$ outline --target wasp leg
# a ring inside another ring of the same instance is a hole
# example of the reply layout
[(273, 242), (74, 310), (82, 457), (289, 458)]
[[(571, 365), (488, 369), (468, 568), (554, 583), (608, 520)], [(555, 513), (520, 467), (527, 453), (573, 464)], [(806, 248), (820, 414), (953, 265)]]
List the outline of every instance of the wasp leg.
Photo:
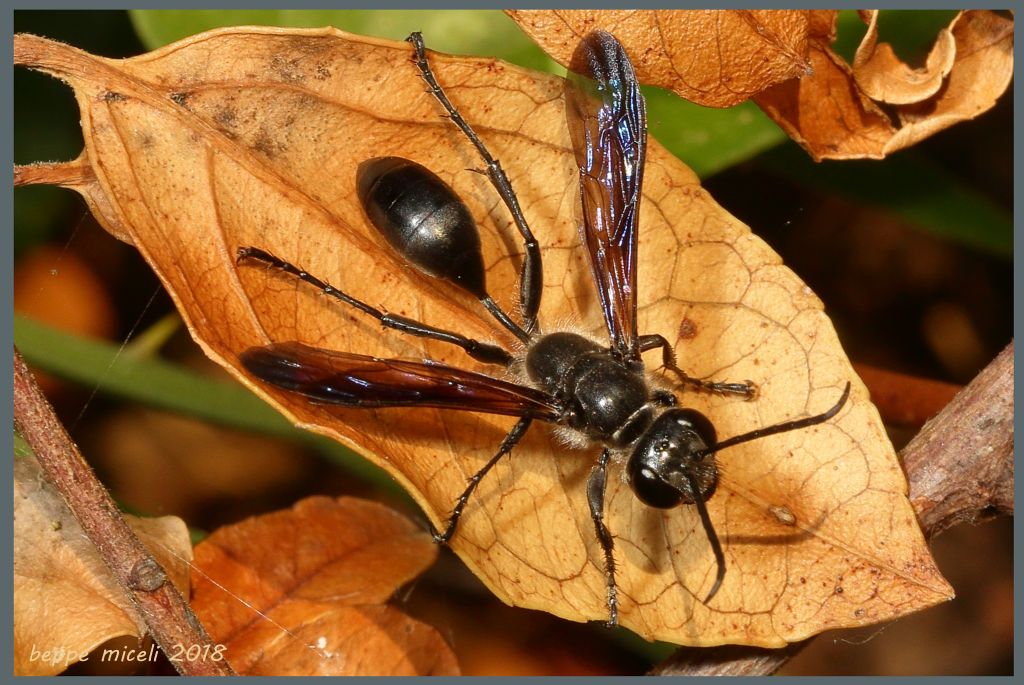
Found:
[(671, 346), (665, 338), (658, 334), (640, 336), (639, 341), (639, 351), (643, 352), (660, 347), (662, 349), (663, 365), (676, 376), (681, 383), (703, 391), (721, 394), (737, 394), (748, 400), (753, 399), (756, 395), (756, 387), (750, 380), (741, 383), (708, 381), (689, 376), (676, 365), (674, 352)]
[(528, 334), (535, 331), (543, 284), (543, 270), (539, 245), (527, 223), (510, 182), (498, 160), (494, 159), (478, 136), (453, 105), (436, 79), (429, 65), (422, 36), (417, 31), (406, 38), (414, 47), (415, 54), (414, 61), (431, 92), (445, 110), (451, 121), (459, 127), (476, 148), (486, 165), (486, 175), (509, 210), (524, 241), (525, 254), (520, 279), (520, 305), (524, 320), (523, 327)]
[(604, 522), (604, 502), (607, 480), (607, 466), (610, 456), (610, 451), (605, 447), (598, 463), (592, 471), (587, 483), (587, 495), (591, 516), (594, 522), (597, 536), (604, 553), (607, 585), (607, 602), (609, 613), (608, 627), (615, 627), (618, 623), (618, 605), (617, 588), (615, 580), (615, 563), (613, 553), (613, 540), (610, 532)]
[(501, 444), (497, 453), (475, 474), (470, 478), (467, 487), (459, 497), (443, 532), (438, 532), (430, 523), (430, 531), (435, 542), (443, 545), (448, 543), (453, 536), (467, 502), (481, 480), (502, 457), (511, 452), (513, 448), (521, 439), (531, 424), (533, 418), (528, 416), (520, 419), (505, 437)]
[(511, 354), (499, 346), (488, 343), (483, 343), (456, 333), (434, 327), (399, 315), (387, 314), (349, 295), (303, 270), (263, 250), (253, 247), (243, 247), (238, 250), (237, 259), (239, 263), (249, 260), (257, 261), (295, 277), (319, 289), (325, 294), (335, 298), (377, 319), (384, 326), (407, 334), (441, 341), (459, 346), (474, 359), (486, 363), (508, 366), (513, 358)]

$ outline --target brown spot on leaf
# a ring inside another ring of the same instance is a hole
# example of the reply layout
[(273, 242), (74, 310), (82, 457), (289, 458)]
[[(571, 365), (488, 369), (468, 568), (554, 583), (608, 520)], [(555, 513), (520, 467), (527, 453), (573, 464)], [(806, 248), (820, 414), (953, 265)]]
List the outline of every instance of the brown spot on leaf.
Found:
[(254, 139), (253, 144), (253, 149), (269, 157), (273, 157), (283, 149), (279, 140), (273, 137), (266, 131), (260, 131)]
[(281, 55), (274, 55), (271, 59), (270, 66), (270, 70), (285, 82), (298, 83), (305, 79), (305, 74), (299, 58), (289, 59)]
[(237, 112), (235, 108), (230, 106), (225, 106), (217, 109), (214, 114), (213, 120), (217, 127), (221, 129), (225, 134), (233, 138), (238, 135), (235, 131), (237, 124)]

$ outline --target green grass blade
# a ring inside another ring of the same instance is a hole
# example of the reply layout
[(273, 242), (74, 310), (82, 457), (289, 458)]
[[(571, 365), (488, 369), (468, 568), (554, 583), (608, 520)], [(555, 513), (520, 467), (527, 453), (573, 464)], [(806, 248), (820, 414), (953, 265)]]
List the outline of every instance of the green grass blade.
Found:
[(332, 440), (295, 428), (278, 412), (244, 387), (234, 382), (211, 379), (159, 359), (134, 356), (109, 343), (78, 337), (17, 314), (14, 318), (14, 340), (28, 364), (58, 376), (128, 400), (231, 428), (308, 443), (333, 461), (365, 480), (394, 491), (398, 488), (390, 476), (346, 447)]

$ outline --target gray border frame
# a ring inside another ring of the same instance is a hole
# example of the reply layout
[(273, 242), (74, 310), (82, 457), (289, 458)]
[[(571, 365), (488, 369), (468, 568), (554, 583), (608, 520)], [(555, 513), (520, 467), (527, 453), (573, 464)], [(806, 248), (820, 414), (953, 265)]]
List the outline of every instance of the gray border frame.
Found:
[[(3, 163), (5, 181), (0, 189), (0, 204), (6, 207), (10, 218), (13, 205), (13, 111), (9, 106), (0, 108), (0, 122), (9, 134), (0, 145), (0, 159)], [(4, 315), (0, 319), (0, 339), (9, 351), (13, 346), (13, 312), (12, 295), (13, 251), (8, 249), (0, 251), (0, 267), (5, 275), (8, 295), (3, 300)], [(32, 7), (9, 4), (4, 0), (4, 11), (0, 13), (0, 34), (3, 38), (5, 54), (12, 55), (13, 11), (17, 9), (84, 9), (68, 3), (46, 3)], [(139, 0), (130, 4), (100, 0), (87, 9), (125, 9), (192, 8), (178, 0)], [(895, 6), (904, 9), (959, 9), (976, 3), (941, 0), (926, 3), (919, 0), (907, 0)], [(447, 1), (431, 3), (435, 9), (495, 9), (503, 6), (493, 0)], [(279, 7), (281, 3), (268, 0), (221, 0), (217, 9), (270, 9)], [(8, 391), (0, 401), (0, 410), (5, 425), (12, 425), (13, 373), (6, 373), (3, 381)], [(725, 4), (747, 8), (767, 8), (785, 5), (803, 8), (818, 6), (805, 0), (787, 3), (756, 1), (741, 3), (731, 0)], [(367, 4), (346, 0), (331, 2), (315, 0), (303, 4), (303, 9), (326, 9), (359, 8)], [(1020, 297), (1023, 285), (1020, 273), (1014, 267), (1014, 337), (1018, 332), (1021, 310)], [(644, 8), (667, 8), (705, 7), (708, 3), (674, 2), (647, 0), (640, 3)], [(6, 70), (1, 77), (3, 99), (13, 104), (12, 70)], [(379, 9), (422, 9), (423, 5), (412, 0), (392, 0)], [(553, 8), (580, 5), (574, 2), (553, 2), (549, 0), (534, 0), (526, 5), (532, 8)], [(1022, 565), (1021, 531), (1015, 528), (1013, 557), (1016, 570)], [(1021, 141), (1014, 135), (1014, 178), (1020, 178)], [(9, 617), (13, 609), (11, 593), (0, 591), (0, 606)], [(1015, 110), (1020, 113), (1022, 86), (1020, 80), (1015, 79), (1012, 94)], [(4, 662), (9, 665), (13, 663), (12, 640), (7, 638), (2, 645)], [(3, 235), (7, 246), (13, 245), (13, 220), (3, 222)], [(607, 0), (591, 0), (586, 7), (609, 8), (625, 5)], [(3, 567), (2, 577), (7, 581), (6, 587), (13, 587), (13, 565), (9, 563)], [(12, 550), (11, 528), (0, 530), (7, 554)], [(1022, 648), (1021, 637), (1014, 633), (1014, 671)], [(5, 470), (2, 477), (7, 493), (11, 492), (12, 470)], [(627, 682), (633, 677), (602, 677), (592, 679), (602, 682)], [(1013, 254), (1015, 266), (1024, 249), (1016, 240)], [(1015, 595), (1020, 597), (1019, 577), (1015, 571), (1014, 580)], [(966, 680), (960, 677), (940, 676), (938, 682)], [(1015, 622), (1020, 625), (1021, 613), (1019, 606), (1014, 607)], [(903, 682), (908, 679), (886, 677), (880, 682)], [(1014, 237), (1018, 236), (1019, 220), (1014, 212)], [(519, 682), (517, 678), (505, 677), (485, 680)], [(1015, 61), (1019, 63), (1022, 49), (1014, 46)], [(984, 5), (977, 6), (999, 9), (1013, 9), (1002, 3), (995, 7)], [(554, 677), (534, 679), (539, 682), (562, 680)], [(483, 681), (482, 677), (459, 680), (459, 682)], [(6, 680), (11, 671), (0, 671), (0, 678)], [(836, 3), (843, 9), (851, 8), (848, 2)], [(1020, 429), (1021, 420), (1015, 416), (1015, 428)], [(12, 362), (8, 357), (5, 364), (10, 372)], [(8, 511), (13, 515), (11, 501)], [(781, 682), (793, 680), (785, 677)]]

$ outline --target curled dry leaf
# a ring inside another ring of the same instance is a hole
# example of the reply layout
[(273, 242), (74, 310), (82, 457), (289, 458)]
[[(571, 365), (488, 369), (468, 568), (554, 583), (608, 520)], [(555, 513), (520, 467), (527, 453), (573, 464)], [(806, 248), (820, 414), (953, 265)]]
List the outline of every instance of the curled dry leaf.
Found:
[(869, 12), (869, 26), (852, 67), (832, 51), (836, 11), (814, 11), (809, 51), (813, 75), (773, 87), (755, 97), (757, 104), (816, 159), (880, 158), (909, 146), (956, 123), (974, 118), (991, 108), (1006, 89), (1013, 74), (1013, 20), (990, 10), (961, 11), (948, 28), (941, 31), (923, 69), (913, 69), (897, 58), (889, 44), (877, 43), (878, 11)]
[[(15, 675), (55, 675), (87, 655), (95, 648), (113, 638), (121, 636), (143, 637), (148, 631), (131, 600), (117, 583), (61, 497), (47, 482), (34, 458), (19, 458), (14, 461), (13, 650)], [(161, 564), (176, 587), (184, 593), (188, 591), (188, 562), (191, 557), (191, 544), (185, 523), (177, 517), (143, 518), (125, 515), (127, 522)]]
[(867, 11), (868, 29), (854, 57), (853, 74), (857, 84), (868, 97), (878, 102), (899, 105), (916, 103), (931, 97), (939, 90), (954, 64), (957, 52), (955, 39), (950, 29), (942, 29), (936, 37), (936, 41), (923, 69), (914, 69), (900, 60), (889, 43), (878, 44), (878, 22), (880, 14), (878, 10)]
[(379, 504), (352, 498), (313, 497), (299, 502), (292, 509), (259, 516), (219, 529), (195, 548), (193, 607), (215, 642), (226, 646), (225, 656), (238, 673), (250, 675), (459, 675), (454, 655), (436, 630), (385, 604), (397, 589), (431, 565), (437, 553), (430, 536), (401, 515)]
[(833, 51), (838, 11), (679, 10), (675, 11), (567, 11), (533, 10), (508, 12), (527, 33), (555, 59), (565, 65), (579, 39), (593, 28), (603, 28), (616, 34), (633, 57), (640, 81), (670, 89), (694, 103), (723, 108), (751, 98), (815, 159), (882, 158), (961, 121), (972, 119), (992, 107), (1011, 81), (1013, 65), (1013, 20), (991, 11), (964, 11), (940, 34), (923, 68), (912, 68), (897, 57), (889, 43), (878, 43), (879, 11), (862, 12), (869, 26), (851, 66)]
[(807, 47), (807, 12), (770, 10), (685, 10), (673, 11), (631, 10), (514, 10), (507, 12), (533, 40), (558, 62), (567, 66), (578, 41), (592, 29), (601, 28), (613, 33), (627, 49), (641, 82), (666, 88), (695, 103), (712, 107), (729, 107), (740, 103), (771, 86), (809, 73)]
[[(440, 526), (468, 479), (494, 454), (512, 419), (433, 409), (334, 410), (252, 382), (239, 367), (238, 354), (249, 346), (287, 340), (384, 357), (428, 358), (494, 374), (451, 346), (383, 331), (376, 322), (274, 272), (234, 264), (236, 248), (253, 245), (272, 251), (371, 304), (473, 337), (515, 345), (474, 300), (403, 265), (368, 225), (354, 196), (356, 166), (372, 156), (400, 155), (427, 165), (452, 184), (480, 223), (490, 291), (505, 309), (514, 311), (522, 248), (507, 213), (478, 168), (476, 153), (425, 91), (406, 44), (350, 36), (336, 31), (235, 28), (200, 35), (124, 62), (102, 59), (39, 38), (17, 36), (15, 60), (69, 80), (80, 103), (86, 151), (78, 161), (56, 170), (104, 197), (91, 200), (106, 225), (126, 231), (164, 282), (198, 342), (210, 355), (301, 425), (348, 443), (392, 473)], [(845, 356), (819, 301), (767, 246), (712, 201), (691, 171), (652, 141), (648, 151), (638, 256), (639, 330), (666, 335), (689, 374), (723, 380), (753, 380), (761, 391), (755, 402), (687, 393), (682, 401), (710, 415), (722, 438), (830, 407), (848, 380), (854, 382), (851, 400), (829, 423), (741, 445), (719, 454), (723, 477), (708, 509), (726, 548), (728, 570), (723, 587), (708, 607), (701, 602), (714, 580), (716, 562), (693, 509), (655, 510), (641, 505), (612, 465), (605, 517), (615, 538), (622, 623), (645, 637), (693, 645), (730, 643), (777, 646), (827, 629), (882, 621), (950, 598), (952, 592), (933, 564), (906, 498), (906, 483), (878, 416)], [(604, 561), (587, 506), (584, 484), (599, 452), (570, 449), (538, 425), (484, 479), (464, 515), (451, 547), (502, 600), (580, 621), (606, 618)], [(439, 80), (508, 172), (543, 251), (545, 278), (540, 320), (546, 331), (567, 325), (607, 336), (576, 229), (577, 175), (566, 129), (561, 80), (490, 60), (432, 56)], [(86, 163), (97, 181), (88, 185)]]

